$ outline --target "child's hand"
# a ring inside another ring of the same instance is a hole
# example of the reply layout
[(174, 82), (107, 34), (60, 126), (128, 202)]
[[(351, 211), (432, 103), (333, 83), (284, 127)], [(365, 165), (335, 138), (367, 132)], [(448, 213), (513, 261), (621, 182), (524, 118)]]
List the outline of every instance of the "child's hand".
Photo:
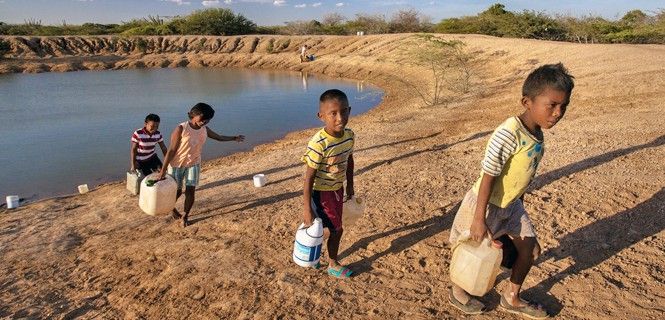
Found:
[(474, 219), (473, 223), (471, 224), (470, 233), (470, 238), (477, 242), (481, 242), (483, 238), (487, 235), (491, 236), (488, 229), (486, 224), (485, 221), (481, 220)]
[(244, 141), (245, 137), (244, 135), (239, 135), (234, 137), (234, 141), (239, 142), (240, 142)]

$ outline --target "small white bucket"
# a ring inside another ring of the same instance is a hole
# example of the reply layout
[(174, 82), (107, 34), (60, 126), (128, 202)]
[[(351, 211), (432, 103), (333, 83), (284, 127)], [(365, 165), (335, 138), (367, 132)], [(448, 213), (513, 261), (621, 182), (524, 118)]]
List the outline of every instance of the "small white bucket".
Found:
[(262, 187), (266, 185), (267, 181), (266, 176), (263, 174), (258, 174), (253, 176), (253, 182), (255, 187)]
[(19, 196), (17, 195), (11, 195), (6, 197), (6, 205), (8, 209), (12, 209), (20, 207), (19, 206)]
[(78, 186), (78, 190), (80, 194), (84, 194), (88, 192), (89, 190), (88, 186), (87, 184), (83, 184)]

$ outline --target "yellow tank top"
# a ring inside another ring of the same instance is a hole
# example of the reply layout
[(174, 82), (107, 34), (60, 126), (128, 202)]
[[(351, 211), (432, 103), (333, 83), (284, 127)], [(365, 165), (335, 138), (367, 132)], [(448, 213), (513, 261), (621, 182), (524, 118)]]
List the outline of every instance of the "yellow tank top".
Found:
[(480, 177), (474, 185), (473, 190), (478, 193), (483, 173), (496, 177), (491, 192), (489, 202), (502, 208), (506, 208), (511, 203), (522, 196), (536, 173), (538, 165), (544, 154), (544, 145), (543, 140), (536, 137), (529, 132), (518, 117), (510, 117), (494, 131), (487, 144)]

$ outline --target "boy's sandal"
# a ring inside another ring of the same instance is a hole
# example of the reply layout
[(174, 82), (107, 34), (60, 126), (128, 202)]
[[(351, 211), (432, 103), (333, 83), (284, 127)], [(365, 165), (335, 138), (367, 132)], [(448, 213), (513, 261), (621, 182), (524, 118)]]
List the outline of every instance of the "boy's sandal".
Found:
[(549, 318), (549, 314), (539, 305), (530, 303), (530, 302), (522, 300), (526, 305), (518, 307), (510, 305), (501, 293), (501, 300), (499, 305), (499, 309), (507, 312), (520, 315), (530, 319), (545, 319)]
[(453, 293), (453, 289), (451, 287), (449, 293), (448, 299), (450, 304), (464, 313), (468, 315), (481, 314), (485, 311), (485, 305), (481, 302), (474, 298), (470, 298), (466, 304), (462, 304), (459, 300), (456, 299)]
[(334, 277), (342, 279), (349, 278), (350, 278), (353, 272), (347, 267), (343, 266), (342, 266), (337, 269), (330, 267), (327, 270), (328, 274)]

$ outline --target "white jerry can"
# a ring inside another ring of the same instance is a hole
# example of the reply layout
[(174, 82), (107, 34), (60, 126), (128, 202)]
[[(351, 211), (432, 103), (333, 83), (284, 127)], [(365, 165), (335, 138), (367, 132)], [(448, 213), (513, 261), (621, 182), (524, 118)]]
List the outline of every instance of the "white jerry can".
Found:
[(126, 175), (127, 177), (126, 187), (129, 192), (133, 195), (138, 195), (140, 191), (140, 184), (142, 180), (144, 177), (140, 172), (136, 171), (128, 171)]
[[(139, 198), (139, 206), (147, 215), (159, 215), (169, 213), (175, 207), (177, 192), (177, 184), (173, 178), (167, 174), (163, 180), (154, 182), (159, 173), (154, 173), (145, 177), (141, 183)], [(153, 182), (152, 186), (148, 186), (148, 182)]]
[(451, 281), (459, 286), (471, 295), (478, 296), (483, 296), (493, 288), (497, 276), (500, 271), (500, 266), (502, 259), (501, 241), (493, 241), (487, 238), (479, 242), (474, 241), (468, 238), (468, 233), (465, 233), (454, 247), (450, 265), (450, 273)]

